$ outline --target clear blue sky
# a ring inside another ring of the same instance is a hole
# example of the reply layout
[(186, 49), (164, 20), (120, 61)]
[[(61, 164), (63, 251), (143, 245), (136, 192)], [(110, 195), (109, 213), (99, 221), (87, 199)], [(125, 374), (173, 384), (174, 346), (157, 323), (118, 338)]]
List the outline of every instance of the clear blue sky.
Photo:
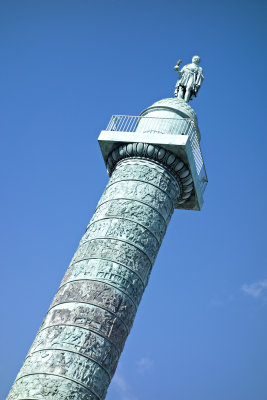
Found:
[(23, 361), (108, 180), (97, 141), (100, 130), (105, 128), (112, 114), (135, 115), (158, 99), (172, 96), (177, 76), (172, 68), (180, 57), (187, 64), (195, 53), (201, 56), (205, 79), (198, 98), (191, 103), (198, 115), (209, 182), (202, 212), (176, 211), (170, 224), (114, 379), (108, 393), (107, 400), (267, 400), (267, 325), (266, 206), (267, 198), (266, 175), (266, 69), (267, 3), (259, 0), (187, 1), (161, 0), (125, 1), (113, 0), (96, 1), (82, 0), (2, 0), (0, 4), (1, 60), (0, 87), (1, 167), (1, 262), (0, 398), (4, 399)]

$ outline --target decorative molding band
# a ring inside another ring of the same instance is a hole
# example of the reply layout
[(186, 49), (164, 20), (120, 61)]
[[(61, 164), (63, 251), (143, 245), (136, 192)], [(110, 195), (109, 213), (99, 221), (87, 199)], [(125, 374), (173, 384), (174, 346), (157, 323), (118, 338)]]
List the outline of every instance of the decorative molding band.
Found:
[(129, 158), (147, 159), (163, 165), (166, 169), (173, 174), (180, 188), (180, 195), (177, 200), (177, 204), (180, 205), (189, 199), (194, 190), (193, 181), (189, 168), (185, 165), (183, 161), (177, 157), (171, 152), (159, 146), (146, 143), (137, 143), (130, 143), (118, 146), (109, 155), (107, 161), (107, 170), (110, 177), (119, 161)]

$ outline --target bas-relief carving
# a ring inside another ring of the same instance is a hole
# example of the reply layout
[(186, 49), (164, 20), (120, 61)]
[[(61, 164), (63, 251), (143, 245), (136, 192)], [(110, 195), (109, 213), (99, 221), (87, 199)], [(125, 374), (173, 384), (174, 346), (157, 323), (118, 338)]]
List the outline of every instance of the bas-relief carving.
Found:
[(90, 400), (99, 400), (99, 398), (91, 392), (91, 391), (80, 385), (64, 378), (51, 375), (39, 374), (34, 375), (30, 375), (22, 378), (14, 383), (7, 400), (24, 400), (28, 399), (31, 400), (35, 399), (42, 400)]
[(59, 289), (52, 303), (52, 307), (62, 303), (77, 302), (86, 303), (98, 306), (108, 311), (113, 313), (125, 323), (130, 330), (136, 312), (136, 308), (134, 304), (126, 294), (105, 283), (95, 281), (85, 280), (83, 281), (77, 281), (69, 283)]
[(31, 355), (26, 359), (24, 364), (19, 373), (17, 379), (19, 379), (25, 376), (36, 373), (44, 373), (62, 376), (73, 380), (89, 389), (100, 398), (104, 395), (107, 388), (110, 382), (110, 378), (105, 370), (92, 360), (71, 352), (58, 350), (42, 350)]
[(144, 288), (142, 281), (133, 271), (119, 264), (106, 260), (90, 259), (88, 260), (80, 261), (71, 265), (62, 281), (62, 286), (69, 281), (84, 279), (93, 279), (108, 283), (127, 293), (127, 294), (136, 305), (137, 307), (141, 299)]
[[(107, 160), (107, 171), (109, 176), (113, 175), (114, 169), (118, 170), (121, 165), (131, 164), (135, 164), (137, 171), (150, 166), (150, 164), (163, 168), (166, 175), (170, 175), (173, 185), (177, 187), (175, 190), (177, 195), (175, 203), (178, 206), (185, 202), (192, 195), (194, 187), (189, 185), (192, 183), (192, 177), (189, 169), (182, 160), (177, 157), (171, 152), (163, 148), (153, 144), (144, 143), (138, 142), (140, 143), (130, 143), (123, 145), (117, 147), (109, 153)], [(179, 102), (186, 104), (183, 100), (176, 99), (176, 103)], [(149, 112), (149, 108), (144, 112)], [(150, 169), (155, 169), (154, 166)], [(154, 107), (152, 106), (152, 113)], [(139, 124), (137, 129), (139, 129)], [(137, 180), (142, 180), (142, 178)]]
[(129, 180), (134, 179), (153, 184), (162, 190), (167, 192), (174, 200), (177, 195), (178, 186), (175, 179), (171, 178), (170, 174), (166, 172), (166, 169), (156, 164), (152, 167), (149, 165), (153, 162), (148, 163), (142, 160), (138, 161), (132, 161), (126, 159), (117, 166), (110, 179), (108, 186), (112, 184), (117, 181), (124, 180)]
[(80, 245), (71, 263), (84, 260), (85, 259), (96, 258), (100, 258), (119, 263), (126, 266), (134, 272), (141, 278), (142, 282), (146, 285), (146, 278), (152, 266), (151, 262), (144, 252), (139, 249), (131, 244), (124, 242), (112, 239), (106, 238), (108, 239), (95, 239), (89, 242)]
[(137, 181), (124, 181), (122, 182), (118, 182), (106, 188), (103, 195), (100, 200), (99, 205), (106, 201), (113, 199), (114, 200), (124, 198), (141, 201), (157, 210), (167, 221), (172, 214), (174, 209), (174, 203), (167, 194), (154, 186), (143, 182)]
[(110, 237), (114, 239), (118, 239), (126, 241), (133, 244), (138, 247), (152, 260), (159, 247), (159, 243), (157, 238), (145, 228), (134, 222), (127, 220), (111, 218), (97, 221), (89, 226), (86, 233), (83, 238), (81, 243), (84, 243), (90, 240), (97, 238), (106, 237), (104, 238)]
[[(121, 352), (135, 316), (136, 309), (148, 280), (155, 257), (172, 213), (179, 188), (174, 178), (165, 172), (163, 167), (156, 165), (152, 168), (139, 161), (128, 160), (120, 163), (114, 173), (111, 181), (100, 201), (95, 214), (92, 219), (58, 291), (28, 355), (8, 400), (17, 400), (16, 395), (34, 396), (32, 382), (42, 386), (40, 398), (50, 400), (50, 395), (55, 400), (80, 399), (95, 400), (95, 396), (90, 392), (96, 393), (98, 399), (104, 399), (110, 378), (114, 372)], [(40, 380), (41, 373), (65, 375), (68, 379), (72, 379), (92, 390), (84, 392), (84, 387), (80, 388), (77, 383), (63, 380), (61, 385), (57, 385), (57, 378)], [(55, 382), (54, 392), (48, 391), (48, 382)], [(76, 391), (73, 397), (68, 397), (74, 387)], [(64, 391), (68, 384), (69, 392)], [(32, 373), (37, 375), (22, 376)], [(76, 392), (81, 394), (76, 397)]]
[(67, 350), (78, 353), (90, 358), (100, 364), (108, 372), (111, 377), (114, 374), (118, 359), (119, 354), (113, 345), (109, 341), (95, 333), (79, 327), (61, 325), (63, 326), (51, 326), (39, 332), (29, 352), (29, 355), (39, 350), (52, 349)]
[(130, 200), (117, 199), (116, 201), (112, 200), (102, 204), (96, 210), (92, 219), (91, 220), (89, 225), (99, 219), (109, 217), (117, 217), (129, 219), (133, 221), (141, 224), (144, 226), (161, 240), (162, 240), (166, 230), (166, 223), (163, 217), (155, 210), (145, 204)]
[(122, 349), (128, 333), (126, 326), (113, 314), (107, 311), (95, 306), (81, 303), (77, 304), (71, 303), (66, 304), (61, 304), (53, 308), (48, 312), (42, 325), (40, 331), (44, 328), (54, 325), (71, 325), (90, 330), (97, 333), (105, 338), (115, 345), (116, 349), (120, 352)]

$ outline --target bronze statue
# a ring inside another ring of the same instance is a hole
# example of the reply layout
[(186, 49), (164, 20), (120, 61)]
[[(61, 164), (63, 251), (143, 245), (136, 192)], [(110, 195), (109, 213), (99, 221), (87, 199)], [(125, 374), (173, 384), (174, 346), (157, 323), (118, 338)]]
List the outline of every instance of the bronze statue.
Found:
[(200, 56), (194, 56), (192, 59), (192, 63), (184, 66), (180, 72), (179, 67), (182, 60), (178, 60), (177, 64), (175, 65), (174, 69), (180, 76), (176, 84), (174, 95), (179, 98), (184, 100), (187, 102), (197, 96), (199, 90), (202, 83), (204, 79), (203, 72), (202, 68), (199, 66), (200, 60)]

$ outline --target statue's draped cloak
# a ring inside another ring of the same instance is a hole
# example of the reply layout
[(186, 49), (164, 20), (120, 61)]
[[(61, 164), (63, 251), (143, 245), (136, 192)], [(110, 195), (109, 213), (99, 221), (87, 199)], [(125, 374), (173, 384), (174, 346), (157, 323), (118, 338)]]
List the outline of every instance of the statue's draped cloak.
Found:
[(196, 96), (199, 89), (204, 79), (203, 72), (202, 68), (197, 66), (194, 64), (188, 64), (183, 67), (180, 72), (181, 74), (181, 78), (177, 81), (176, 88), (180, 86), (184, 87), (185, 89), (189, 86), (193, 88), (192, 95)]

